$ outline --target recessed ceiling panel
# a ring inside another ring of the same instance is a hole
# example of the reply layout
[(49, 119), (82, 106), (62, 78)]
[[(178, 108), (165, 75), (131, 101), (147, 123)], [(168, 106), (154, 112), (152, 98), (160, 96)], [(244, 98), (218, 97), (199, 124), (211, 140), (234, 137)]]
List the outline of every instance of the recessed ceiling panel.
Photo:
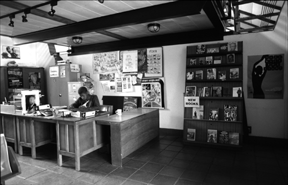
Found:
[(194, 15), (181, 17), (177, 18), (161, 20), (156, 22), (160, 24), (160, 31), (157, 33), (152, 33), (148, 31), (147, 26), (150, 23), (137, 24), (132, 26), (128, 26), (110, 29), (106, 31), (108, 31), (128, 38), (134, 38), (150, 36), (166, 34), (171, 33), (177, 33), (181, 32), (194, 31), (204, 29), (208, 29), (213, 28), (213, 26), (208, 17), (204, 14), (197, 14), (199, 15)]

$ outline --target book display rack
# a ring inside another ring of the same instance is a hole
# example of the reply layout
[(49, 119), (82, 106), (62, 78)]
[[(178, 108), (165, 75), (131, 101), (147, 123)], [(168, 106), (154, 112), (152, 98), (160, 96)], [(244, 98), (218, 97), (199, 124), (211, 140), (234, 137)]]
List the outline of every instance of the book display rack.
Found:
[[(245, 118), (244, 113), (245, 115), (243, 92), (243, 42), (228, 42), (224, 43), (218, 43), (206, 45), (188, 46), (187, 49), (186, 76), (185, 91), (184, 96), (186, 97), (199, 96), (199, 105), (185, 106), (189, 104), (185, 103), (184, 112), (184, 134), (183, 138), (185, 143), (187, 144), (210, 145), (224, 147), (231, 147), (238, 148), (242, 146), (243, 140), (243, 123)], [(194, 139), (191, 139), (191, 135), (193, 135)]]

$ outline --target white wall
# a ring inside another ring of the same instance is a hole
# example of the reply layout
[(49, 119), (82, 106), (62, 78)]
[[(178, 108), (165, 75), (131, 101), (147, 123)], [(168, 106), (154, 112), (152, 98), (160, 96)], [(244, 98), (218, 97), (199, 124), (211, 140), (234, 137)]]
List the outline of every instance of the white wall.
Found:
[[(15, 47), (20, 47), (20, 59), (2, 59), (2, 55), (0, 58), (0, 65), (2, 66), (6, 66), (6, 64), (10, 61), (14, 61), (20, 66), (30, 66), (39, 67), (37, 61), (37, 51), (36, 53), (38, 43), (32, 43), (34, 44), (30, 44), (18, 46)], [(3, 52), (2, 49), (2, 45), (11, 46), (13, 46), (13, 43), (12, 38), (3, 36), (0, 36), (1, 49), (1, 53)]]
[[(283, 9), (277, 25), (274, 31), (265, 32), (230, 36), (226, 36), (222, 42), (237, 41), (243, 41), (244, 47), (243, 52), (244, 92), (247, 92), (247, 57), (251, 55), (276, 54), (285, 54), (284, 75), (285, 73), (284, 80), (285, 85), (284, 92), (284, 99), (263, 100), (255, 99), (249, 99), (245, 96), (246, 109), (248, 122), (248, 126), (252, 126), (252, 134), (250, 135), (256, 136), (278, 138), (287, 138), (288, 132), (287, 124), (288, 122), (287, 114), (288, 110), (288, 96), (287, 91), (288, 83), (287, 76), (288, 71), (287, 56), (288, 45), (287, 40), (288, 35), (287, 32), (287, 2)], [(190, 45), (196, 45), (200, 43), (196, 43), (192, 44), (188, 44), (168, 46), (163, 46), (164, 62), (165, 89), (166, 103), (166, 110), (160, 110), (160, 127), (163, 128), (177, 129), (182, 130), (183, 126), (184, 111), (183, 104), (183, 96), (185, 85), (186, 46)], [(101, 100), (103, 93), (102, 88), (97, 75), (92, 73), (92, 57), (91, 53), (86, 55), (82, 55), (70, 57), (70, 60), (74, 63), (82, 64), (83, 72), (87, 72), (91, 73), (92, 77), (96, 82), (96, 87), (95, 91)], [(110, 95), (133, 96), (139, 96), (138, 90), (136, 93), (116, 94), (112, 94)], [(214, 43), (216, 42), (207, 42), (204, 44)]]

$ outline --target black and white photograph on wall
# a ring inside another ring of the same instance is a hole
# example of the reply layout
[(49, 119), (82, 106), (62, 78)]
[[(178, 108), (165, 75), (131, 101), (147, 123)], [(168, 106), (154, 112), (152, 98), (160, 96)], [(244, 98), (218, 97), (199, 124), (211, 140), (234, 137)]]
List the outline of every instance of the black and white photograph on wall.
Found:
[(39, 89), (40, 91), (41, 85), (41, 73), (39, 72), (30, 72), (28, 77), (29, 85), (29, 89)]
[(233, 51), (238, 51), (238, 49), (237, 42), (229, 42), (228, 45), (228, 51), (232, 52)]
[(206, 45), (197, 45), (196, 52), (196, 54), (202, 54), (206, 52)]
[(247, 86), (248, 94), (248, 98), (265, 99), (283, 99), (284, 79), (284, 54), (277, 54), (275, 55), (262, 55), (248, 56), (248, 81)]
[(2, 45), (2, 51), (1, 56), (2, 54), (2, 59), (20, 59), (20, 47), (16, 47), (12, 46)]

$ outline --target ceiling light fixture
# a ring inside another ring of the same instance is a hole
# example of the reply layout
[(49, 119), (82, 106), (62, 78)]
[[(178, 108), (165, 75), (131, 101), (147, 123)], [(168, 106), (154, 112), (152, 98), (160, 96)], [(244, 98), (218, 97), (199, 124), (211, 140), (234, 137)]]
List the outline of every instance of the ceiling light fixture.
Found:
[(77, 44), (81, 44), (83, 39), (83, 38), (79, 36), (74, 36), (76, 37), (72, 37), (72, 39), (73, 43)]
[(101, 3), (104, 3), (104, 0), (97, 0)]
[(156, 23), (151, 23), (147, 25), (148, 30), (152, 33), (156, 33), (159, 32), (160, 28), (160, 24)]
[(49, 17), (50, 16), (54, 16), (54, 15), (56, 11), (56, 10), (53, 9), (53, 7), (57, 5), (57, 1), (52, 1), (50, 5), (51, 5), (51, 11), (48, 12)]
[(14, 27), (14, 21), (11, 20), (16, 17), (15, 16), (15, 14), (14, 16), (13, 14), (9, 16), (10, 20), (10, 23), (8, 24), (10, 27)]
[(30, 13), (30, 10), (26, 10), (25, 9), (24, 14), (22, 17), (22, 22), (28, 22), (27, 15), (28, 14)]

